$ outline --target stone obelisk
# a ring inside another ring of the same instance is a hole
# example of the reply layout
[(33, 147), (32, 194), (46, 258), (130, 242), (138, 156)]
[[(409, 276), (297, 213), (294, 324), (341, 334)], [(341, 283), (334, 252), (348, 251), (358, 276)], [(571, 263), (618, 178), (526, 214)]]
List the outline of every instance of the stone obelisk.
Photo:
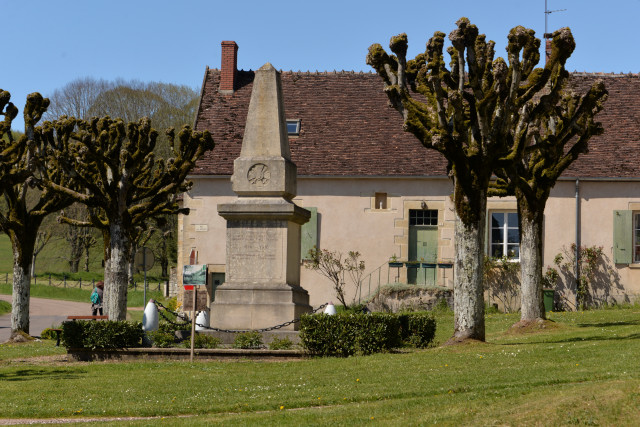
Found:
[[(282, 96), (280, 74), (268, 63), (256, 71), (240, 156), (234, 162), (234, 172), (231, 179), (233, 191), (238, 195), (233, 203), (218, 205), (218, 213), (227, 220), (226, 269), (225, 283), (216, 289), (215, 300), (211, 306), (211, 326), (223, 329), (259, 329), (276, 325), (292, 320), (311, 310), (307, 291), (300, 287), (300, 226), (308, 221), (311, 213), (291, 202), (296, 195), (297, 177), (296, 166), (291, 160)], [(297, 323), (282, 329), (297, 330)]]

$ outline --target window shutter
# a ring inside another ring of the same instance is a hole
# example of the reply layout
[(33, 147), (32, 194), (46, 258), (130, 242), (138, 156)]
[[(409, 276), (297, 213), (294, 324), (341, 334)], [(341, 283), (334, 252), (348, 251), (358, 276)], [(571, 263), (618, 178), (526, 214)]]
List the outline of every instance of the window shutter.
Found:
[(632, 247), (633, 243), (632, 238), (632, 211), (628, 210), (615, 210), (613, 213), (613, 238), (614, 248), (613, 253), (614, 259), (614, 263), (619, 264), (628, 264), (632, 263)]
[(301, 260), (309, 259), (308, 253), (315, 245), (317, 247), (318, 235), (317, 207), (308, 207), (304, 209), (306, 209), (311, 212), (311, 216), (308, 222), (302, 225), (301, 230)]

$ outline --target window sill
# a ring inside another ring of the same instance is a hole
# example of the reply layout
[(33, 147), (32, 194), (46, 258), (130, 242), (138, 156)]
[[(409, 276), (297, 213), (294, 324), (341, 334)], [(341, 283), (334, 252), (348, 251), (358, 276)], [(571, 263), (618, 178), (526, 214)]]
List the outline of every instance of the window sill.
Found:
[(632, 263), (628, 264), (628, 267), (632, 269), (640, 269), (640, 262), (635, 262), (637, 263)]

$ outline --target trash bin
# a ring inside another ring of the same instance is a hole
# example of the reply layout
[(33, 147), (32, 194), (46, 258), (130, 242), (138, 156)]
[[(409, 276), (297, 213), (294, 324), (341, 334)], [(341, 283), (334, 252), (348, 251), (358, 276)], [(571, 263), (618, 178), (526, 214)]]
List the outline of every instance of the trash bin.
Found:
[(543, 297), (545, 312), (552, 311), (553, 311), (554, 305), (554, 297), (555, 291), (552, 289), (543, 289)]

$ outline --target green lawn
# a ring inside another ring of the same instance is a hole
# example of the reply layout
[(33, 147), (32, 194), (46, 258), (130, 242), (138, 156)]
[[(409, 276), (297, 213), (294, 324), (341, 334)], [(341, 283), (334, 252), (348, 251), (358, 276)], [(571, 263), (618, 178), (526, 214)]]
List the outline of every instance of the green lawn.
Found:
[[(49, 242), (38, 256), (36, 260), (36, 267), (35, 271), (39, 281), (43, 281), (47, 279), (49, 273), (61, 280), (63, 274), (76, 280), (81, 277), (84, 280), (102, 280), (103, 276), (102, 260), (103, 254), (102, 246), (99, 245), (91, 249), (89, 266), (90, 272), (82, 272), (72, 275), (69, 272), (69, 266), (64, 256), (68, 253), (68, 246), (67, 242), (59, 238), (54, 238)], [(0, 281), (4, 281), (5, 274), (11, 275), (13, 270), (13, 252), (9, 238), (5, 233), (0, 233)], [(155, 265), (148, 273), (148, 277), (152, 277), (154, 282), (160, 280), (161, 269), (157, 260)], [(136, 281), (140, 283), (143, 282), (143, 274), (136, 274)], [(82, 260), (80, 268), (82, 269), (84, 260)]]
[[(487, 342), (399, 353), (345, 358), (317, 358), (287, 362), (175, 362), (64, 363), (56, 365), (39, 362), (11, 362), (21, 351), (0, 346), (0, 380), (3, 397), (0, 401), (0, 413), (4, 417), (164, 416), (169, 418), (126, 423), (133, 425), (147, 425), (151, 422), (178, 425), (230, 424), (235, 425), (360, 425), (372, 423), (383, 425), (418, 425), (431, 424), (460, 425), (635, 425), (640, 416), (640, 306), (622, 309), (550, 314), (557, 326), (534, 334), (514, 335), (507, 328), (518, 319), (516, 315), (487, 315)], [(437, 340), (443, 342), (453, 333), (452, 315), (439, 314)], [(40, 347), (42, 354), (59, 351), (48, 342), (26, 344), (23, 353)]]
[[(92, 289), (90, 285), (81, 289), (68, 287), (69, 288), (63, 288), (55, 286), (41, 285), (32, 285), (30, 291), (31, 297), (36, 297), (52, 299), (64, 300), (82, 302), (89, 302)], [(130, 289), (127, 294), (127, 305), (130, 307), (141, 307), (144, 303), (144, 293), (140, 286), (137, 290)], [(0, 283), (0, 294), (11, 295), (12, 291), (12, 284)], [(164, 301), (161, 292), (147, 290), (147, 299), (152, 298)], [(156, 289), (157, 284), (154, 284), (154, 289)]]
[(0, 315), (11, 312), (11, 304), (5, 301), (0, 301)]

